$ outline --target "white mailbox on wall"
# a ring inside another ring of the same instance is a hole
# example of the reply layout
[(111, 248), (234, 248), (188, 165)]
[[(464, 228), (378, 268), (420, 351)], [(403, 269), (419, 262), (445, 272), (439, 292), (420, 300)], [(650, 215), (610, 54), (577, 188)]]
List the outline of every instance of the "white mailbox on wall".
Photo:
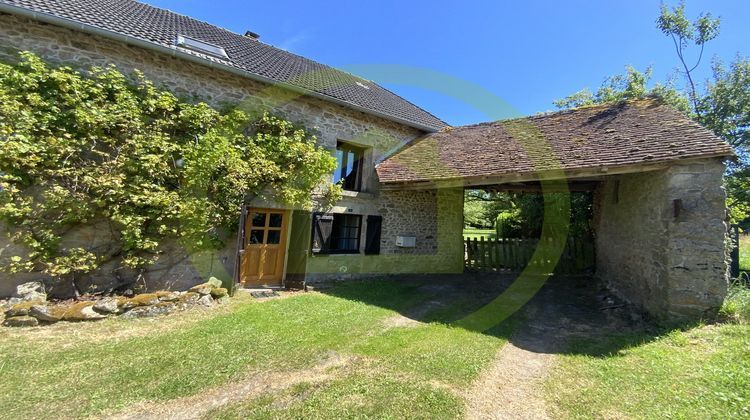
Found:
[(416, 237), (412, 236), (396, 236), (396, 245), (399, 247), (410, 248), (414, 248), (416, 245)]

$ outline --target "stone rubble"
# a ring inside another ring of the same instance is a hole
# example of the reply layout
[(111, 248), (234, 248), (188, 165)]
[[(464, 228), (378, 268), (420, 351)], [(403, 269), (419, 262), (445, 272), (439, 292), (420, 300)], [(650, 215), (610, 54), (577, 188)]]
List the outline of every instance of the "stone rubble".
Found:
[(93, 306), (93, 310), (101, 314), (117, 314), (120, 310), (118, 303), (118, 299), (113, 297), (107, 297), (96, 302)]
[(28, 314), (33, 317), (42, 322), (54, 323), (60, 321), (65, 312), (60, 310), (55, 311), (54, 309), (47, 306), (43, 304), (32, 306)]
[(14, 316), (16, 317), (7, 318), (3, 323), (4, 326), (17, 327), (27, 327), (36, 326), (40, 323), (36, 318), (29, 316)]
[(45, 288), (42, 282), (34, 281), (32, 282), (24, 283), (16, 287), (16, 296), (22, 300), (27, 301), (37, 301), (35, 300), (43, 301), (47, 301), (47, 295), (45, 291)]
[(195, 286), (188, 292), (161, 291), (136, 295), (131, 297), (115, 296), (75, 302), (47, 302), (44, 287), (40, 282), (31, 282), (22, 284), (17, 287), (17, 296), (4, 302), (0, 302), (0, 307), (6, 308), (2, 325), (9, 327), (27, 327), (52, 324), (60, 321), (75, 322), (95, 321), (112, 317), (131, 318), (153, 317), (167, 314), (199, 305), (210, 306), (223, 303), (228, 299), (229, 291), (222, 287), (221, 281), (213, 277), (205, 283)]

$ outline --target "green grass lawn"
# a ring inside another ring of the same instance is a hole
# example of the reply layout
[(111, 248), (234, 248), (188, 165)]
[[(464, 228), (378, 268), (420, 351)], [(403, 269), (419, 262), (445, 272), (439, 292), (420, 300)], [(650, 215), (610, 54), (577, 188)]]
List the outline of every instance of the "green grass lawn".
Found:
[[(602, 356), (570, 355), (561, 356), (545, 390), (556, 418), (746, 418), (750, 416), (750, 327), (746, 324), (725, 324), (695, 328), (687, 331), (675, 331), (648, 343), (638, 344), (615, 353)], [(607, 346), (613, 343), (582, 343), (578, 346), (586, 346), (586, 352), (590, 353), (598, 346)], [(618, 337), (626, 343), (634, 337)]]
[[(27, 329), (0, 328), (0, 418), (46, 418), (101, 417), (121, 413), (133, 413), (134, 407), (176, 405), (175, 399), (200, 397), (214, 391), (234, 395), (235, 384), (252, 383), (265, 377), (278, 388), (262, 389), (204, 414), (209, 418), (460, 418), (464, 413), (465, 392), (494, 358), (520, 320), (516, 318), (484, 335), (449, 325), (483, 304), (478, 294), (451, 295), (451, 305), (430, 306), (440, 289), (425, 289), (417, 285), (386, 280), (343, 283), (324, 293), (302, 293), (260, 303), (241, 293), (227, 305), (211, 310), (197, 309), (160, 318), (133, 320), (111, 319), (96, 323), (57, 325)], [(595, 342), (576, 342), (569, 351), (558, 355), (545, 389), (551, 414), (561, 418), (580, 417), (711, 417), (750, 416), (750, 326), (735, 317), (736, 323), (720, 324), (648, 336), (623, 336)], [(431, 322), (406, 325), (388, 323), (406, 310), (426, 303), (429, 310), (420, 317)], [(750, 293), (736, 287), (731, 305), (725, 305), (726, 314), (748, 314)], [(315, 370), (317, 376), (304, 376)], [(341, 361), (329, 366), (328, 360)]]
[(740, 236), (740, 270), (746, 271), (750, 272), (750, 234), (744, 234)]
[(545, 387), (546, 395), (553, 415), (561, 418), (750, 418), (750, 291), (746, 284), (734, 283), (730, 290), (721, 312), (730, 322), (649, 334), (621, 335), (598, 341), (579, 340), (573, 343), (566, 354), (560, 355)]
[[(430, 294), (418, 291), (417, 287), (392, 282), (361, 282), (343, 284), (329, 294), (307, 293), (261, 303), (247, 297), (235, 299), (231, 305), (214, 312), (185, 312), (160, 319), (138, 320), (108, 320), (92, 324), (62, 324), (25, 330), (1, 329), (0, 334), (0, 413), (7, 418), (67, 417), (98, 416), (115, 413), (137, 403), (158, 402), (191, 395), (264, 372), (298, 371), (311, 368), (333, 354), (353, 360), (348, 367), (325, 383), (309, 384), (301, 383), (280, 393), (293, 401), (281, 407), (273, 404), (276, 393), (237, 403), (210, 414), (217, 417), (271, 416), (276, 417), (303, 416), (314, 412), (327, 417), (374, 415), (397, 418), (414, 412), (425, 418), (455, 417), (463, 411), (463, 402), (457, 390), (467, 387), (506, 341), (503, 337), (474, 333), (438, 322), (407, 328), (387, 328), (384, 321), (402, 309), (430, 298)], [(294, 397), (301, 392), (307, 396), (303, 399)]]
[(496, 231), (493, 229), (486, 229), (468, 228), (464, 228), (463, 233), (464, 239), (471, 238), (471, 239), (475, 238), (480, 239), (483, 237), (486, 239), (494, 239), (496, 236)]

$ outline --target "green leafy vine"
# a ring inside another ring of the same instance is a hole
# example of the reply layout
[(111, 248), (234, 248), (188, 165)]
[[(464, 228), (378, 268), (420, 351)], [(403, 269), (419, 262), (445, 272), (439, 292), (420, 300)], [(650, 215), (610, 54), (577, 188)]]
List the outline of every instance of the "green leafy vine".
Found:
[[(28, 252), (12, 256), (6, 268), (12, 272), (39, 271), (60, 279), (92, 271), (107, 259), (119, 258), (123, 267), (142, 268), (153, 262), (165, 240), (175, 238), (191, 251), (220, 247), (225, 234), (236, 226), (241, 205), (249, 198), (272, 191), (274, 200), (291, 206), (312, 207), (315, 191), (327, 191), (326, 197), (334, 201), (339, 194), (336, 186), (321, 187), (337, 164), (329, 152), (316, 144), (316, 137), (303, 128), (268, 113), (254, 119), (236, 108), (220, 111), (204, 103), (191, 103), (158, 88), (137, 71), (131, 80), (114, 67), (92, 68), (84, 73), (68, 67), (52, 67), (31, 53), (24, 52), (17, 63), (0, 64), (0, 219), (9, 227), (14, 241), (24, 245)], [(63, 246), (63, 237), (72, 227), (107, 221), (118, 241), (116, 252), (105, 255), (90, 249)]]

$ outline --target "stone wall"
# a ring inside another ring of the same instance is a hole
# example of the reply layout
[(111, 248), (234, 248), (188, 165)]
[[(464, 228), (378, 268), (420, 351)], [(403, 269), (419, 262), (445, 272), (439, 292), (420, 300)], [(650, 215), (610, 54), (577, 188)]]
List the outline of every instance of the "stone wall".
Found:
[(16, 61), (18, 51), (32, 51), (49, 62), (67, 65), (84, 70), (92, 66), (107, 66), (113, 64), (126, 74), (132, 74), (134, 69), (141, 71), (158, 86), (167, 89), (181, 97), (198, 99), (215, 106), (243, 104), (251, 109), (266, 107), (318, 131), (320, 144), (330, 148), (335, 148), (337, 140), (344, 140), (374, 147), (373, 159), (377, 161), (383, 153), (422, 134), (420, 130), (311, 97), (289, 96), (280, 90), (256, 81), (216, 69), (111, 40), (6, 14), (0, 14), (0, 61)]
[[(250, 110), (269, 109), (316, 131), (320, 144), (329, 149), (334, 150), (338, 141), (346, 141), (368, 148), (364, 171), (365, 191), (361, 193), (348, 193), (335, 208), (333, 212), (353, 212), (363, 215), (363, 221), (370, 214), (379, 214), (383, 210), (406, 218), (401, 222), (384, 220), (384, 227), (388, 225), (388, 236), (384, 235), (383, 253), (396, 252), (391, 233), (396, 231), (394, 225), (412, 225), (418, 214), (431, 219), (426, 202), (415, 193), (413, 201), (405, 198), (392, 200), (384, 207), (381, 202), (374, 166), (386, 153), (423, 134), (420, 130), (314, 98), (297, 96), (255, 81), (195, 63), (131, 46), (115, 41), (6, 14), (0, 14), (0, 61), (16, 61), (21, 50), (32, 51), (49, 62), (85, 69), (91, 66), (116, 65), (124, 74), (133, 74), (134, 69), (139, 70), (159, 87), (165, 88), (182, 97), (205, 101), (214, 106), (237, 104)], [(140, 277), (142, 284), (148, 289), (161, 289), (167, 287), (183, 289), (200, 282), (208, 275), (229, 277), (234, 263), (234, 238), (227, 238), (227, 248), (217, 252), (198, 255), (187, 255), (178, 244), (169, 244), (168, 251), (161, 256), (159, 262)], [(11, 294), (17, 284), (37, 278), (41, 275), (25, 276), (0, 274), (0, 295)], [(96, 287), (102, 287), (112, 279), (113, 266), (83, 280)], [(7, 235), (0, 237), (0, 262), (18, 250), (8, 240)], [(435, 238), (428, 238), (428, 227), (416, 233), (424, 238), (419, 253), (434, 245)], [(266, 197), (260, 197), (253, 205), (278, 207)], [(138, 275), (119, 270), (117, 274), (125, 277)], [(413, 212), (398, 209), (397, 206), (412, 206)]]
[[(443, 216), (444, 222), (451, 222), (444, 215), (438, 215), (438, 202), (436, 190), (417, 191), (382, 191), (381, 196), (379, 213), (384, 217), (381, 235), (381, 252), (397, 254), (435, 254), (438, 250), (438, 217)], [(396, 245), (396, 236), (416, 236), (416, 246), (412, 248), (401, 248)], [(464, 220), (462, 213), (459, 218), (461, 222)]]
[[(459, 188), (425, 190), (381, 191), (379, 212), (383, 217), (381, 236), (381, 255), (317, 255), (308, 259), (308, 282), (326, 281), (336, 279), (344, 279), (373, 277), (394, 274), (463, 273), (463, 189)], [(417, 245), (413, 248), (404, 248), (396, 246), (396, 236), (415, 236)]]
[(665, 170), (614, 176), (603, 182), (595, 196), (595, 213), (597, 261), (597, 275), (622, 297), (638, 305), (657, 318), (664, 320), (697, 319), (712, 315), (719, 308), (726, 293), (727, 282), (725, 204), (723, 181), (724, 164), (719, 159), (707, 159), (675, 165)]

